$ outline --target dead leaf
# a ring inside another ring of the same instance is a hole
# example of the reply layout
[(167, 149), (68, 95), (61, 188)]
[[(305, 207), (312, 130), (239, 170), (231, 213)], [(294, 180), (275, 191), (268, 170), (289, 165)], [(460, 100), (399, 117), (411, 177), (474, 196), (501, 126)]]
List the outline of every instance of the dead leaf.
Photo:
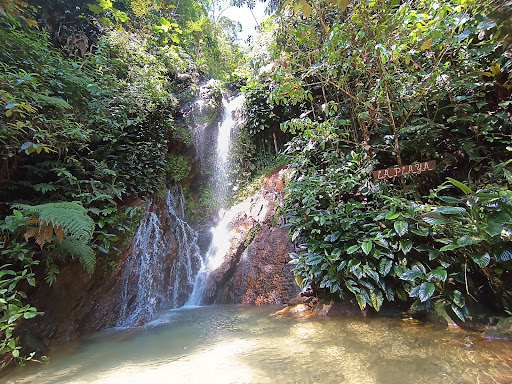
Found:
[(500, 64), (495, 62), (495, 63), (492, 64), (490, 69), (492, 73), (494, 76), (495, 77), (500, 74), (501, 70)]

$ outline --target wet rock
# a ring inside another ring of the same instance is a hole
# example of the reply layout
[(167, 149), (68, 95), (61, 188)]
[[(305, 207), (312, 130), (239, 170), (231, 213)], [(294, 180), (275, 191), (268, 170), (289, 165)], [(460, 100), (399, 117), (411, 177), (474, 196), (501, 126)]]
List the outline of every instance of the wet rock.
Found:
[(230, 215), (230, 221), (228, 226), (230, 247), (222, 264), (211, 276), (207, 284), (210, 295), (209, 302), (222, 303), (267, 304), (281, 304), (286, 302), (297, 294), (298, 288), (295, 283), (291, 265), (289, 265), (289, 253), (295, 250), (289, 240), (289, 229), (276, 225), (275, 218), (278, 209), (283, 203), (283, 180), (288, 168), (280, 167), (267, 177), (261, 190), (229, 210), (225, 215)]
[(484, 333), (484, 337), (490, 339), (497, 339), (512, 340), (512, 316), (507, 318), (502, 319), (494, 326), (489, 327)]
[(278, 311), (274, 314), (272, 316), (277, 318), (282, 317), (309, 317), (315, 315), (312, 310), (310, 306), (306, 304), (298, 304), (296, 305), (288, 306)]
[(332, 300), (328, 300), (322, 299), (317, 303), (313, 309), (313, 313), (319, 316), (359, 316), (366, 316), (366, 311), (361, 311), (359, 307), (356, 303), (347, 300), (340, 302)]

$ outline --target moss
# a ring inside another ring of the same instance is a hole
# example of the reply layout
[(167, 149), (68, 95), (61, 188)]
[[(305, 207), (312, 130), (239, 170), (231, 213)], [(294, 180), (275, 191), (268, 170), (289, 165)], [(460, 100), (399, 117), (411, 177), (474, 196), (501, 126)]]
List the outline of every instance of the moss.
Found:
[(260, 224), (258, 224), (252, 228), (248, 233), (244, 242), (244, 246), (247, 247), (248, 247), (255, 237), (261, 230), (262, 228)]
[(284, 212), (284, 210), (282, 207), (278, 207), (278, 208), (275, 213), (272, 219), (271, 224), (273, 227), (277, 225), (278, 224), (280, 219)]

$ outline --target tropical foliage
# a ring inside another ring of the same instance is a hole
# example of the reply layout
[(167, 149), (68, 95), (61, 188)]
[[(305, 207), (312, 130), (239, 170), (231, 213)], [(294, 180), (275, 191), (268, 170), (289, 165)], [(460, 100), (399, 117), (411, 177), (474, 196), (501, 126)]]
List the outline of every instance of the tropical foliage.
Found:
[(188, 102), (201, 78), (213, 76), (224, 79), (244, 58), (236, 38), (237, 27), (227, 19), (211, 21), (205, 4), (193, 0), (177, 1), (32, 0), (27, 2), (7, 0), (0, 2), (0, 212), (0, 242), (2, 246), (0, 276), (1, 335), (0, 354), (6, 363), (12, 360), (23, 362), (18, 341), (13, 332), (20, 322), (40, 314), (23, 291), (43, 278), (51, 285), (58, 277), (58, 266), (70, 260), (78, 260), (89, 274), (93, 274), (98, 264), (107, 269), (116, 264), (119, 252), (131, 238), (144, 209), (128, 205), (137, 198), (150, 199), (166, 188), (165, 184), (181, 182), (190, 172), (192, 136), (188, 128), (178, 121), (183, 119), (179, 105), (181, 98)]
[[(302, 250), (292, 256), (298, 281), (342, 297), (354, 297), (362, 309), (369, 305), (378, 311), (385, 301), (404, 300), (415, 310), (429, 310), (435, 300), (443, 302), (451, 314), (464, 321), (469, 315), (470, 303), (484, 299), (495, 309), (511, 313), (512, 293), (509, 288), (511, 261), (511, 210), (510, 171), (512, 64), (509, 39), (511, 6), (503, 2), (385, 0), (372, 2), (284, 2), (277, 17), (267, 25), (266, 49), (258, 51), (252, 61), (258, 82), (271, 90), (267, 99), (271, 107), (281, 106), (296, 115), (291, 118), (279, 115), (282, 130), (295, 136), (288, 144), (285, 153), (295, 170), (293, 180), (288, 188), (287, 215), (293, 238)], [(420, 162), (434, 159), (438, 162), (437, 171), (383, 181), (374, 181), (370, 171)], [(268, 74), (263, 64), (274, 67)]]

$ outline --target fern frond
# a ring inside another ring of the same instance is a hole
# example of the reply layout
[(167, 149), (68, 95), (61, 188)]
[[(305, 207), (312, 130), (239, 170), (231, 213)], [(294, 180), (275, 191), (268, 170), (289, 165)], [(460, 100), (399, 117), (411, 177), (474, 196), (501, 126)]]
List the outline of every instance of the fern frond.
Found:
[(64, 239), (61, 244), (60, 248), (64, 251), (71, 254), (74, 259), (78, 258), (83, 268), (91, 275), (92, 275), (95, 269), (96, 262), (96, 258), (94, 250), (91, 247), (84, 243), (76, 240), (70, 239)]
[(59, 203), (49, 203), (33, 206), (21, 204), (14, 205), (13, 208), (21, 210), (26, 215), (36, 216), (39, 220), (42, 227), (44, 224), (56, 227), (62, 227), (63, 232), (68, 236), (75, 240), (82, 242), (88, 242), (92, 237), (95, 225), (94, 221), (88, 216), (85, 208), (77, 203), (65, 202)]
[(71, 109), (73, 108), (70, 104), (63, 99), (58, 97), (46, 96), (47, 95), (38, 94), (37, 96), (37, 100), (42, 102), (45, 104), (49, 105), (54, 106), (62, 110)]

